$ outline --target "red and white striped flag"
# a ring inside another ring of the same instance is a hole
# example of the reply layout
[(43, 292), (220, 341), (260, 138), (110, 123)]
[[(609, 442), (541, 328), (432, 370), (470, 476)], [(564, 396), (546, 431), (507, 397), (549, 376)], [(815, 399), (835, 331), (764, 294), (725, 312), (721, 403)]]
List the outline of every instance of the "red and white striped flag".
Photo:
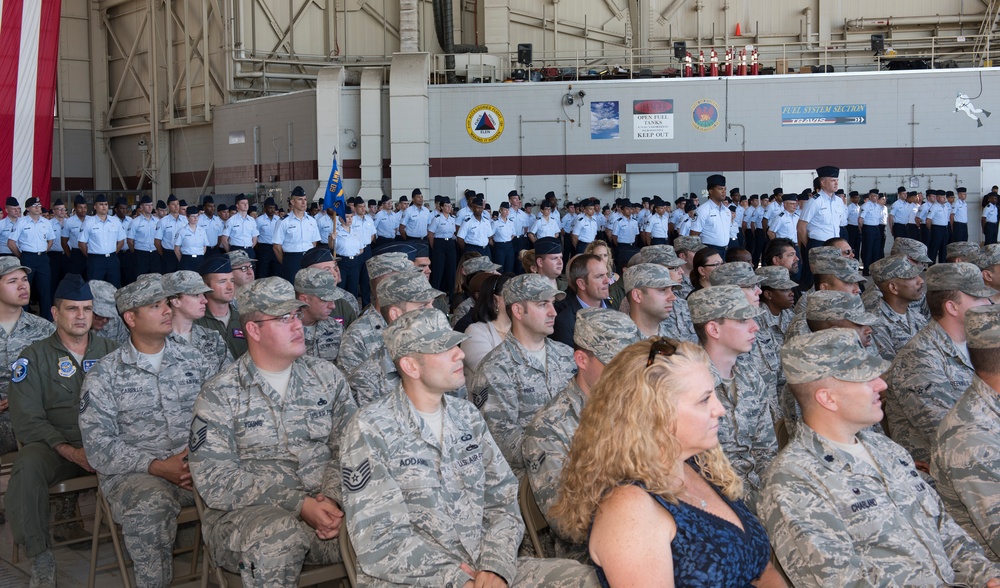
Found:
[(61, 0), (0, 0), (0, 200), (12, 195), (23, 201), (32, 196), (39, 197), (44, 206), (48, 206), (52, 173), (52, 150)]

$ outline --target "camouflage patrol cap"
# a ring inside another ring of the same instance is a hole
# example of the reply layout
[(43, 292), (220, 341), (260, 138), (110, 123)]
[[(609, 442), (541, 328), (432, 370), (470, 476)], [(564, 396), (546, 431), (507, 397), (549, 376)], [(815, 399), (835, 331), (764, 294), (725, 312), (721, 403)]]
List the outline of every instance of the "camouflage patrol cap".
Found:
[(878, 377), (889, 369), (892, 363), (866, 351), (855, 329), (833, 328), (797, 336), (794, 345), (786, 345), (781, 348), (781, 360), (788, 384), (805, 384), (831, 377), (846, 382), (867, 382)]
[(900, 237), (895, 239), (890, 253), (893, 255), (899, 253), (903, 254), (915, 261), (922, 263), (933, 263), (927, 254), (927, 246), (920, 242), (913, 239)]
[(641, 263), (655, 263), (670, 268), (681, 267), (687, 263), (677, 256), (673, 247), (669, 245), (660, 245), (653, 245), (644, 247), (640, 250), (641, 258)]
[(467, 276), (473, 273), (484, 271), (490, 272), (497, 271), (503, 266), (493, 263), (489, 257), (483, 256), (479, 256), (468, 259), (462, 264), (462, 269), (465, 275)]
[(460, 344), (470, 337), (452, 329), (446, 316), (438, 309), (419, 309), (403, 314), (385, 330), (383, 334), (386, 346), (393, 361), (398, 361), (403, 357), (414, 354), (434, 354), (446, 351)]
[(756, 318), (760, 312), (759, 308), (751, 306), (743, 292), (738, 286), (730, 285), (721, 285), (719, 286), (712, 286), (695, 291), (690, 294), (687, 300), (693, 324), (703, 324), (713, 320), (726, 319), (742, 320)]
[(873, 280), (877, 283), (883, 283), (893, 279), (911, 279), (921, 274), (923, 270), (921, 266), (913, 264), (904, 255), (891, 255), (875, 262), (871, 265), (870, 270)]
[(995, 349), (1000, 348), (1000, 305), (985, 305), (968, 309), (964, 318), (968, 347), (972, 349)]
[(573, 342), (578, 347), (592, 352), (600, 362), (606, 365), (623, 349), (633, 343), (638, 342), (641, 338), (640, 332), (634, 322), (625, 314), (616, 310), (605, 308), (587, 308), (579, 311), (576, 316), (576, 321), (573, 336)]
[(791, 279), (788, 269), (782, 266), (765, 266), (756, 269), (755, 273), (765, 279), (760, 285), (771, 289), (780, 290), (793, 289), (799, 285)]
[[(115, 296), (117, 289), (111, 284), (102, 280), (91, 280), (87, 282), (91, 289), (93, 295), (94, 313), (101, 317), (110, 318), (118, 315), (115, 300)], [(204, 283), (199, 276), (199, 280), (203, 285)]]
[(750, 263), (744, 262), (728, 262), (717, 267), (709, 276), (709, 281), (712, 286), (725, 285), (734, 285), (744, 288), (750, 288), (764, 282), (765, 278), (757, 275), (754, 271)]
[(706, 247), (699, 236), (679, 236), (674, 239), (674, 246), (675, 252), (686, 251), (694, 253)]
[(987, 298), (995, 293), (992, 289), (985, 286), (981, 272), (976, 265), (966, 262), (935, 264), (926, 271), (925, 280), (927, 291), (960, 291), (970, 296), (981, 298)]
[(14, 256), (6, 256), (4, 257), (0, 257), (0, 276), (4, 276), (10, 274), (10, 273), (19, 269), (24, 270), (26, 274), (30, 274), (32, 270), (28, 267), (21, 265), (19, 258)]
[(367, 260), (365, 265), (368, 271), (370, 280), (374, 280), (392, 272), (405, 271), (414, 267), (412, 262), (410, 261), (405, 253), (397, 252), (391, 252), (374, 256)]
[(961, 256), (965, 261), (972, 261), (981, 251), (980, 244), (967, 241), (960, 241), (947, 244), (946, 255), (947, 259), (953, 259)]
[(244, 266), (248, 263), (254, 264), (258, 261), (250, 257), (245, 250), (239, 249), (235, 249), (228, 252), (231, 267), (235, 268)]
[(822, 259), (838, 259), (842, 257), (840, 249), (832, 246), (820, 246), (811, 248), (808, 251), (808, 258), (810, 266), (811, 266), (819, 260)]
[(432, 300), (445, 293), (433, 288), (423, 273), (414, 268), (408, 271), (392, 274), (377, 285), (377, 296), (380, 306), (385, 307), (392, 305), (398, 305), (408, 302), (424, 302)]
[(194, 296), (213, 291), (205, 283), (203, 279), (198, 273), (188, 270), (181, 270), (162, 275), (163, 286), (165, 290), (170, 290), (179, 294), (185, 294)]
[(308, 294), (316, 296), (321, 300), (331, 302), (339, 299), (336, 286), (336, 282), (332, 274), (327, 270), (312, 267), (308, 267), (299, 270), (296, 274), (295, 279), (294, 289), (296, 293)]
[(623, 285), (626, 293), (638, 288), (657, 288), (672, 287), (682, 285), (671, 278), (669, 270), (665, 267), (654, 263), (640, 263), (624, 269)]
[(990, 244), (981, 250), (968, 261), (977, 265), (980, 270), (984, 270), (996, 265), (1000, 264), (1000, 244)]
[(553, 298), (560, 301), (567, 295), (553, 286), (550, 280), (539, 274), (522, 274), (508, 280), (502, 288), (502, 295), (506, 304), (525, 301), (541, 301)]
[(806, 318), (810, 320), (823, 321), (832, 321), (845, 319), (855, 324), (871, 326), (879, 323), (881, 319), (877, 316), (866, 311), (859, 295), (839, 291), (827, 290), (820, 290), (811, 293), (807, 300)]
[(238, 289), (235, 300), (241, 319), (256, 312), (275, 317), (280, 317), (309, 305), (296, 299), (295, 289), (287, 280), (274, 276), (256, 280)]
[(148, 305), (178, 293), (174, 290), (165, 289), (161, 274), (142, 274), (133, 283), (118, 289), (115, 295), (115, 303), (119, 314), (140, 307)]
[(864, 277), (857, 271), (857, 261), (847, 258), (840, 257), (832, 258), (822, 257), (814, 261), (811, 258), (810, 263), (812, 272), (816, 275), (832, 275), (844, 282), (849, 283), (860, 283), (864, 281)]

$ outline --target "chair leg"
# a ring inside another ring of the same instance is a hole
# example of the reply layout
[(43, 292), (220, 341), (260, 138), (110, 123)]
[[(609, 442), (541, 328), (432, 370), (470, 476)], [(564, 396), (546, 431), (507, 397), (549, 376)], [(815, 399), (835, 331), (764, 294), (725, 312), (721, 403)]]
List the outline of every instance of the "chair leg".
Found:
[(124, 550), (122, 546), (122, 537), (114, 521), (108, 504), (102, 493), (99, 493), (101, 507), (105, 510), (105, 515), (108, 519), (109, 525), (112, 529), (111, 536), (118, 564), (119, 570), (122, 576), (123, 588), (132, 588), (127, 568)]
[[(95, 588), (96, 570), (98, 555), (100, 536), (100, 530), (102, 522), (103, 509), (101, 503), (101, 495), (96, 492), (95, 499), (95, 511), (92, 535), (92, 543), (88, 581), (88, 588)], [(112, 534), (115, 529), (111, 529)]]

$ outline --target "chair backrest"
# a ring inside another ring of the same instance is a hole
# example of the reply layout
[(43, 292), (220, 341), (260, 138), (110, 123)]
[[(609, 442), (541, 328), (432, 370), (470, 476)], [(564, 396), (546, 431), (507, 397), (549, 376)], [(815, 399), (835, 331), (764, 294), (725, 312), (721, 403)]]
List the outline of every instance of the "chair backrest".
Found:
[(346, 520), (342, 520), (339, 535), (339, 541), (341, 556), (351, 587), (356, 588), (357, 584), (356, 553), (350, 540)]
[(536, 502), (527, 475), (521, 481), (518, 494), (520, 510), (529, 538), (535, 551), (535, 556), (541, 558), (546, 557), (542, 545), (540, 538), (540, 534), (550, 527), (543, 514), (538, 507)]

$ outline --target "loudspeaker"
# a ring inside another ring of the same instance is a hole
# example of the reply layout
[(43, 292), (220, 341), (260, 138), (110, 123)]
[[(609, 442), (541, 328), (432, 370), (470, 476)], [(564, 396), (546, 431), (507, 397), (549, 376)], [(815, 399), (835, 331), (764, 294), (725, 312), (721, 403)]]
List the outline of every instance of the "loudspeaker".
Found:
[(523, 43), (517, 45), (517, 62), (529, 66), (532, 62), (532, 44), (528, 43)]
[(880, 52), (884, 51), (885, 43), (885, 38), (883, 34), (871, 34), (871, 50), (875, 52)]
[(682, 42), (674, 42), (673, 47), (674, 55), (675, 59), (681, 60), (685, 58), (687, 53), (686, 46), (686, 42), (680, 41)]

